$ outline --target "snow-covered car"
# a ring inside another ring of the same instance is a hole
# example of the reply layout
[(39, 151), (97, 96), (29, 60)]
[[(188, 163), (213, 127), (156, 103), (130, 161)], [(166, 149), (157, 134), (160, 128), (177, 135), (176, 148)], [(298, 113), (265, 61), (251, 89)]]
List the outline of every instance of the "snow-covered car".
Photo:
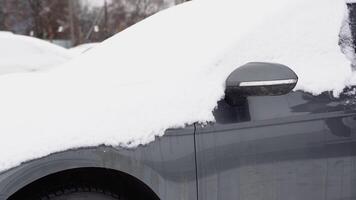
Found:
[(88, 199), (103, 200), (124, 199), (131, 200), (146, 199), (186, 200), (259, 199), (267, 200), (284, 199), (331, 200), (356, 199), (356, 173), (356, 73), (351, 70), (350, 61), (342, 54), (338, 45), (340, 28), (346, 11), (344, 2), (332, 0), (264, 0), (256, 1), (234, 0), (195, 0), (154, 15), (109, 39), (59, 68), (45, 73), (29, 73), (0, 77), (0, 199), (16, 200), (21, 199), (42, 199), (59, 200)]
[(45, 70), (68, 61), (70, 59), (73, 57), (66, 49), (43, 40), (32, 37), (14, 34), (10, 32), (6, 32), (0, 31), (0, 74), (14, 73), (19, 72), (29, 72), (34, 71)]

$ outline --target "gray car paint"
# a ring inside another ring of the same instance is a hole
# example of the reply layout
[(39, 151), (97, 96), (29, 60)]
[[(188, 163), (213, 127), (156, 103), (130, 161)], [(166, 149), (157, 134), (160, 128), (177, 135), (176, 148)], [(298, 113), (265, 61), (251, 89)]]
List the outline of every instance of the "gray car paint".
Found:
[[(76, 150), (70, 150), (28, 162), (0, 174), (0, 199), (5, 199), (22, 187), (44, 176), (63, 170), (84, 167), (101, 167), (118, 170), (129, 174), (137, 178), (146, 184), (162, 199), (177, 200), (188, 199), (196, 200), (198, 195), (201, 200), (220, 199), (324, 199), (356, 199), (356, 160), (356, 97), (344, 95), (339, 98), (334, 98), (327, 93), (317, 96), (301, 92), (293, 92), (287, 95), (271, 97), (264, 96), (247, 98), (245, 104), (235, 107), (231, 107), (224, 101), (219, 102), (219, 106), (214, 112), (216, 123), (203, 126), (198, 125), (167, 131), (164, 136), (145, 146), (141, 146), (135, 149), (128, 149), (108, 147), (85, 148)], [(198, 174), (196, 179), (196, 165)], [(197, 165), (194, 160), (196, 155)]]
[(12, 194), (24, 186), (44, 176), (68, 169), (87, 167), (100, 167), (122, 171), (139, 179), (151, 188), (162, 199), (196, 199), (196, 186), (194, 152), (194, 141), (193, 137), (194, 129), (193, 125), (183, 129), (167, 131), (164, 137), (158, 138), (153, 142), (148, 145), (133, 149), (114, 148), (110, 147), (85, 148), (77, 150), (71, 150), (59, 153), (53, 154), (47, 157), (27, 162), (0, 175), (0, 199), (6, 199)]
[(209, 200), (226, 199), (248, 200), (303, 199), (318, 200), (331, 199), (335, 200), (356, 199), (356, 98), (344, 96), (336, 99), (326, 93), (317, 97), (301, 92), (295, 92), (288, 95), (272, 97), (248, 97), (245, 107), (249, 107), (246, 113), (236, 110), (223, 102), (218, 103), (220, 108), (215, 111), (217, 123), (198, 127), (196, 132), (197, 150), (198, 182), (199, 199)]

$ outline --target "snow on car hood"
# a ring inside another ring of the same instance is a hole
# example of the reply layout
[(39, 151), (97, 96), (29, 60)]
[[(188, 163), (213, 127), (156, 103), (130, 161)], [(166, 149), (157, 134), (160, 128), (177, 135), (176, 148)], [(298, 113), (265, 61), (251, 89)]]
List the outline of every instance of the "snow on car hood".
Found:
[(68, 50), (58, 46), (42, 40), (32, 37), (13, 34), (8, 32), (4, 32), (0, 31), (0, 75), (9, 73), (22, 72), (35, 71), (47, 69), (53, 66), (61, 64), (67, 61), (72, 57), (68, 51)]
[(252, 61), (276, 62), (288, 65), (298, 73), (300, 81), (297, 87), (316, 94), (326, 90), (340, 91), (351, 78), (350, 63), (341, 52), (338, 46), (338, 36), (346, 4), (341, 0), (257, 0), (253, 1), (239, 0), (196, 0), (191, 2), (163, 11), (116, 35), (69, 63), (45, 73), (20, 74), (0, 77), (0, 135), (0, 170), (4, 170), (29, 160), (67, 149), (104, 144), (118, 146), (133, 147), (153, 141), (156, 136), (162, 136), (167, 128), (180, 127), (196, 122), (214, 121), (212, 111), (224, 94), (224, 83), (227, 76), (237, 67)]

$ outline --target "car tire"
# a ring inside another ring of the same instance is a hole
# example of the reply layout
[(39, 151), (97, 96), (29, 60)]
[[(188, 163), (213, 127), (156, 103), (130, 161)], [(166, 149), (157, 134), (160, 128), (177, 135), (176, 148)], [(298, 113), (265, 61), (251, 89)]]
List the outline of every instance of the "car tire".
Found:
[(74, 187), (62, 189), (42, 194), (40, 198), (38, 199), (43, 200), (129, 200), (123, 196), (117, 194), (107, 190), (93, 187), (87, 187), (77, 186), (79, 187)]

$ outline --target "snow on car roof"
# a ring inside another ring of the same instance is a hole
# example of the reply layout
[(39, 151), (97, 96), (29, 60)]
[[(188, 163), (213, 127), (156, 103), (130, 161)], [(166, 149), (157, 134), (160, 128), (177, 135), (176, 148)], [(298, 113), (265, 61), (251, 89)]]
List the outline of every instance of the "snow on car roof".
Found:
[(236, 0), (196, 0), (161, 12), (135, 25), (98, 45), (91, 50), (62, 66), (45, 73), (18, 74), (0, 77), (0, 135), (0, 171), (18, 165), (24, 161), (72, 148), (94, 146), (102, 144), (117, 146), (133, 147), (153, 141), (156, 136), (163, 136), (165, 129), (183, 127), (194, 122), (214, 121), (212, 111), (224, 94), (224, 85), (226, 77), (237, 67), (252, 61), (275, 62), (287, 65), (296, 71), (300, 78), (297, 88), (317, 94), (326, 90), (341, 91), (346, 82), (350, 83), (351, 72), (350, 63), (341, 52), (338, 43), (338, 36), (345, 9), (344, 1), (326, 0), (258, 0), (254, 1)]
[(67, 61), (72, 57), (69, 52), (65, 49), (56, 45), (50, 43), (36, 38), (25, 36), (13, 34), (10, 32), (6, 32), (0, 31), (0, 75), (8, 73), (20, 72), (35, 71), (47, 69), (53, 66), (61, 64)]

